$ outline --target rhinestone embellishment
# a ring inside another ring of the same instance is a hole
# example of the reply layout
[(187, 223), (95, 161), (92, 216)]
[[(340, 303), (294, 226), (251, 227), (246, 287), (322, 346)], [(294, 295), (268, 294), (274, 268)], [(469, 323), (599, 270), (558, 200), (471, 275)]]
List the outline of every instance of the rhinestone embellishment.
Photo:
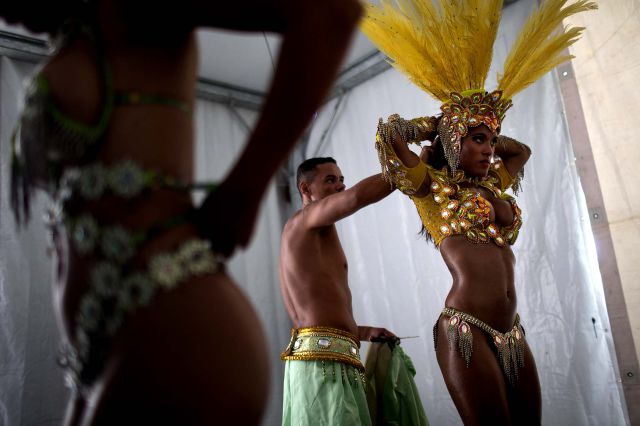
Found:
[(317, 343), (318, 347), (326, 349), (330, 347), (331, 345), (331, 340), (327, 338), (320, 338)]

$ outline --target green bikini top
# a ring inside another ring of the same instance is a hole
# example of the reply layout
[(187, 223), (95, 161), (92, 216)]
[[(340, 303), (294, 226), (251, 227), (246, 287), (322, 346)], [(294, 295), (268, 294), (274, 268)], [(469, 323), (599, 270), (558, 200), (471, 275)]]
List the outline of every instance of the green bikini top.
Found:
[[(60, 110), (56, 105), (51, 94), (50, 82), (42, 73), (38, 73), (32, 80), (26, 91), (24, 108), (19, 123), (14, 132), (12, 139), (12, 162), (11, 204), (18, 223), (28, 220), (31, 194), (34, 186), (44, 187), (52, 195), (60, 189), (60, 181), (65, 171), (71, 167), (82, 165), (85, 166), (96, 157), (102, 145), (102, 140), (112, 117), (115, 107), (125, 105), (163, 105), (187, 113), (191, 112), (190, 106), (181, 100), (157, 94), (134, 91), (118, 91), (113, 88), (112, 76), (104, 55), (99, 55), (99, 68), (101, 75), (104, 97), (104, 103), (99, 117), (95, 124), (86, 124), (73, 119)], [(193, 186), (181, 183), (176, 186), (188, 190)], [(91, 39), (95, 41), (95, 36), (89, 33)]]

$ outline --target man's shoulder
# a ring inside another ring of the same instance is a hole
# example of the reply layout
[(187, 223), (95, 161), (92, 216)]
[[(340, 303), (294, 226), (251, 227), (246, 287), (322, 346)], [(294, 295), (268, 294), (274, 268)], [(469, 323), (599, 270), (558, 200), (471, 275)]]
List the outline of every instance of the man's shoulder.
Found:
[(316, 203), (311, 203), (303, 207), (294, 213), (286, 222), (283, 230), (283, 234), (297, 234), (311, 232), (315, 232), (323, 230), (327, 228), (332, 228), (333, 224), (321, 227), (314, 227), (310, 225), (306, 219), (309, 212), (311, 210), (315, 207)]

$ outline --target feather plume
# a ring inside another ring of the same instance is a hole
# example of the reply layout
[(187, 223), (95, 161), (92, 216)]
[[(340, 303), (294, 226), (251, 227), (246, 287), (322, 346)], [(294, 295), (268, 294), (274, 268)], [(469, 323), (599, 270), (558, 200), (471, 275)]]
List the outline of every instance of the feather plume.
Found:
[(509, 99), (527, 87), (556, 66), (572, 58), (572, 56), (565, 53), (566, 49), (578, 40), (584, 28), (578, 27), (566, 29), (563, 33), (560, 29), (564, 19), (579, 12), (597, 9), (595, 2), (586, 0), (579, 0), (568, 5), (569, 0), (546, 0), (528, 19), (510, 52), (505, 62), (503, 74), (498, 76), (498, 88), (503, 91), (503, 97)]
[(390, 63), (419, 87), (441, 101), (449, 99), (450, 93), (474, 89), (482, 89), (491, 63), (493, 47), (501, 15), (503, 0), (381, 0), (380, 6), (368, 5), (366, 15), (361, 25), (362, 30), (382, 52), (390, 58)]

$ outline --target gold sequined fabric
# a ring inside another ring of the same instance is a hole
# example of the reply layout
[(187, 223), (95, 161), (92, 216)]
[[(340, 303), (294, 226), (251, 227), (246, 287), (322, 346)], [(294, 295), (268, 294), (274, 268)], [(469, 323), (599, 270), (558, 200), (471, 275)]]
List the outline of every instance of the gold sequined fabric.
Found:
[[(521, 211), (515, 202), (515, 198), (503, 192), (514, 184), (515, 180), (510, 175), (501, 160), (494, 162), (486, 178), (467, 178), (461, 169), (451, 173), (447, 167), (438, 170), (421, 161), (414, 167), (407, 167), (398, 157), (393, 147), (392, 137), (400, 137), (403, 143), (418, 143), (435, 130), (437, 121), (434, 117), (405, 120), (394, 113), (385, 124), (380, 118), (375, 144), (384, 178), (412, 199), (428, 234), (438, 247), (446, 237), (453, 235), (464, 235), (473, 243), (484, 243), (493, 242), (500, 247), (515, 244), (522, 222)], [(510, 225), (501, 227), (490, 221), (491, 204), (474, 188), (469, 185), (485, 188), (497, 198), (507, 201), (511, 205), (515, 220)], [(415, 196), (428, 175), (431, 182), (430, 193), (422, 198)]]
[(406, 120), (394, 113), (385, 124), (380, 118), (377, 132), (375, 145), (381, 166), (384, 179), (395, 186), (402, 192), (408, 195), (415, 194), (424, 180), (426, 173), (425, 163), (420, 162), (416, 167), (410, 168), (403, 164), (394, 152), (392, 145), (392, 138), (396, 135), (401, 138), (403, 143), (420, 145), (421, 141), (426, 139), (428, 135), (436, 131), (437, 121), (436, 117), (423, 117), (410, 120)]
[(291, 331), (291, 338), (287, 348), (280, 354), (283, 361), (289, 360), (316, 361), (336, 361), (351, 365), (364, 372), (364, 367), (361, 361), (360, 357), (358, 341), (357, 337), (345, 331), (330, 327), (313, 326), (299, 329), (293, 328)]
[(437, 170), (429, 166), (425, 165), (431, 180), (430, 193), (424, 197), (411, 197), (416, 207), (425, 228), (438, 247), (446, 237), (453, 235), (464, 235), (471, 241), (475, 243), (487, 243), (492, 242), (501, 247), (514, 244), (517, 238), (522, 222), (521, 211), (517, 205), (514, 198), (503, 191), (512, 181), (502, 163), (498, 161), (492, 165), (491, 171), (488, 177), (471, 183), (489, 190), (495, 197), (510, 202), (514, 216), (514, 220), (509, 226), (501, 227), (490, 221), (490, 204), (476, 189), (465, 186), (469, 181), (459, 169), (452, 178), (446, 168)]
[[(524, 366), (524, 332), (520, 324), (520, 319), (517, 313), (512, 329), (504, 333), (499, 332), (484, 322), (473, 316), (453, 308), (444, 308), (441, 315), (448, 318), (446, 332), (448, 342), (451, 349), (458, 349), (461, 355), (465, 359), (466, 367), (470, 366), (473, 349), (473, 335), (469, 325), (473, 325), (491, 336), (492, 341), (496, 348), (501, 366), (510, 384), (515, 384), (518, 378), (518, 369)], [(437, 345), (437, 331), (438, 321), (434, 327), (434, 345)]]

